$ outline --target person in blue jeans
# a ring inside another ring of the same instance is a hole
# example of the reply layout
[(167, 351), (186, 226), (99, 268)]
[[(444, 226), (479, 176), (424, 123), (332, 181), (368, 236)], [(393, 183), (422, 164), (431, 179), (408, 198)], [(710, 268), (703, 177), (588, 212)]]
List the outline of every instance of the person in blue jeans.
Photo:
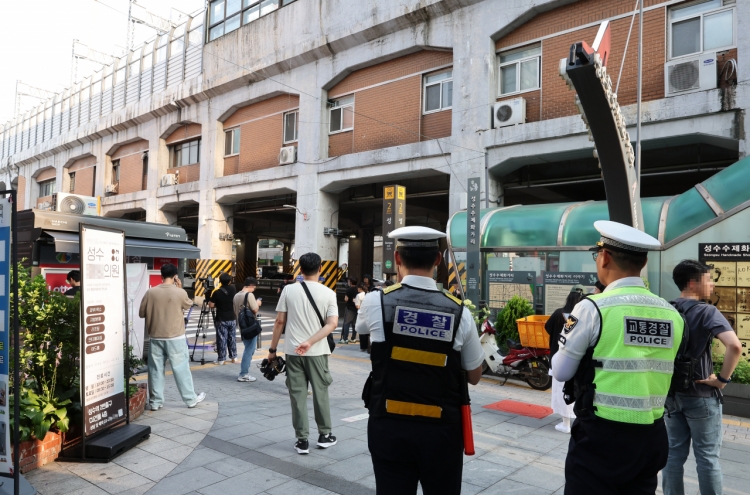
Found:
[[(688, 459), (691, 439), (695, 456), (700, 491), (701, 495), (713, 495), (722, 494), (722, 476), (719, 458), (722, 439), (722, 390), (730, 380), (741, 354), (741, 344), (729, 323), (716, 307), (702, 302), (711, 298), (714, 287), (712, 268), (694, 260), (683, 260), (673, 270), (673, 280), (682, 293), (674, 303), (685, 319), (690, 332), (688, 354), (697, 361), (693, 383), (688, 390), (667, 398), (665, 419), (669, 441), (669, 452), (667, 464), (661, 473), (664, 495), (684, 495), (684, 463)], [(727, 347), (720, 375), (714, 374), (711, 350), (714, 337), (718, 339)]]
[[(234, 296), (233, 302), (235, 315), (239, 318), (241, 309), (246, 305), (257, 317), (262, 301), (256, 299), (253, 293), (257, 286), (257, 279), (253, 277), (247, 277), (244, 282), (243, 289)], [(251, 363), (260, 336), (257, 336), (252, 339), (242, 339), (244, 346), (244, 350), (240, 366), (240, 372), (237, 381), (242, 382), (253, 382), (257, 379), (249, 373)]]
[(190, 308), (193, 304), (186, 292), (181, 287), (177, 267), (171, 264), (166, 264), (161, 267), (162, 284), (151, 288), (145, 293), (139, 308), (139, 316), (145, 319), (145, 325), (150, 338), (148, 361), (148, 385), (150, 410), (157, 411), (163, 407), (166, 362), (169, 361), (180, 396), (188, 408), (193, 408), (205, 399), (206, 393), (195, 393), (189, 362), (189, 354), (185, 331), (185, 324), (183, 310)]

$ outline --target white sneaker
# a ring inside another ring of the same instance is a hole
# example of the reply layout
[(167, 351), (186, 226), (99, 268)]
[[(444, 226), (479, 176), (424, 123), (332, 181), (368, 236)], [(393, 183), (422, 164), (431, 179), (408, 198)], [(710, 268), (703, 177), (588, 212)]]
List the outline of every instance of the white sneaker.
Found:
[(206, 396), (205, 392), (201, 392), (197, 397), (195, 402), (192, 404), (188, 405), (188, 408), (195, 408), (198, 404), (204, 400)]
[(572, 431), (571, 430), (568, 426), (567, 428), (563, 422), (559, 423), (560, 424), (555, 425), (555, 429), (558, 431), (565, 433), (569, 433)]
[(153, 411), (157, 411), (161, 409), (162, 409), (163, 405), (158, 405), (160, 406), (150, 406), (150, 410)]
[(253, 382), (257, 380), (256, 377), (252, 376), (248, 374), (249, 375), (243, 375), (238, 377), (237, 381), (240, 382)]
[(216, 360), (218, 361), (214, 361), (213, 364), (218, 365), (220, 366), (225, 364), (225, 361), (220, 361)]

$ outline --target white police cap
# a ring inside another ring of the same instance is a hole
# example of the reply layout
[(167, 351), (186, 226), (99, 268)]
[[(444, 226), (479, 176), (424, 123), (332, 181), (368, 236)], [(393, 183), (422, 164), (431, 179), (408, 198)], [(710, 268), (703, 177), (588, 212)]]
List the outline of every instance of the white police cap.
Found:
[(655, 250), (660, 248), (661, 244), (657, 239), (646, 233), (627, 225), (611, 221), (597, 221), (593, 223), (595, 228), (601, 235), (600, 240), (595, 247), (589, 250), (596, 251), (605, 247), (617, 251), (635, 254), (645, 254), (650, 250)]
[(389, 233), (388, 237), (396, 240), (396, 247), (402, 246), (407, 247), (437, 247), (440, 239), (446, 237), (446, 234), (431, 228), (420, 226), (411, 226), (399, 228)]

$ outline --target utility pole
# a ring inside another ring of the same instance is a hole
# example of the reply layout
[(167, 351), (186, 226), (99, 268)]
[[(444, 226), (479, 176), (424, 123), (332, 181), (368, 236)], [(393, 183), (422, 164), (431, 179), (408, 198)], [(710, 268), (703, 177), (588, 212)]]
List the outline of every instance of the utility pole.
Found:
[(88, 60), (103, 66), (111, 64), (115, 60), (113, 56), (91, 48), (79, 42), (79, 40), (75, 39), (73, 41), (71, 75), (71, 84), (75, 84), (77, 82), (78, 60)]
[(161, 35), (169, 32), (176, 26), (172, 21), (157, 15), (149, 11), (134, 0), (130, 0), (128, 12), (128, 32), (127, 45), (128, 51), (132, 51), (134, 47), (134, 30), (135, 24), (141, 24), (156, 30)]
[(15, 100), (15, 113), (17, 116), (20, 112), (21, 102), (21, 97), (24, 96), (33, 98), (42, 101), (53, 97), (58, 94), (47, 90), (31, 86), (19, 80), (16, 81)]

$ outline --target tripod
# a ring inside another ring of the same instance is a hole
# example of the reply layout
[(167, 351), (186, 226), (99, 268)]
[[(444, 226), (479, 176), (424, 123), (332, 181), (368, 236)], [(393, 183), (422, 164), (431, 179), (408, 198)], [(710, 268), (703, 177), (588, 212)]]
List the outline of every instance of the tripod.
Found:
[(206, 328), (209, 322), (208, 317), (210, 314), (211, 320), (215, 319), (215, 310), (208, 307), (208, 299), (205, 298), (202, 305), (195, 337), (194, 345), (192, 353), (190, 357), (191, 361), (195, 361), (195, 352), (197, 345), (199, 335), (202, 335), (202, 347), (201, 360), (200, 358), (201, 365), (205, 365), (205, 350)]

